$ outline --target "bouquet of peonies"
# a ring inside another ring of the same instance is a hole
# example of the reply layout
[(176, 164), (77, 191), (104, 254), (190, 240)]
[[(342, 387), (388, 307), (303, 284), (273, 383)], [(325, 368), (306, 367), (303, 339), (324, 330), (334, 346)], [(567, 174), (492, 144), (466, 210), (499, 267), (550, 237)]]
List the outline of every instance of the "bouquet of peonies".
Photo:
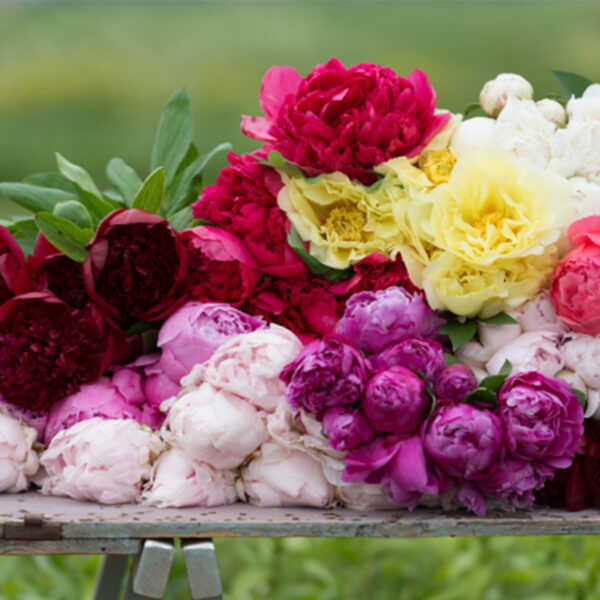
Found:
[(36, 485), (42, 492), (107, 503), (141, 502), (159, 506), (212, 506), (244, 500), (261, 506), (347, 506), (359, 509), (428, 506), (465, 507), (480, 515), (491, 507), (514, 509), (538, 503), (577, 509), (600, 504), (600, 315), (600, 85), (573, 73), (554, 72), (563, 93), (534, 102), (532, 86), (519, 75), (503, 74), (484, 85), (479, 102), (458, 115), (436, 107), (436, 95), (425, 74), (416, 69), (405, 78), (375, 64), (346, 67), (333, 58), (302, 78), (292, 67), (272, 67), (265, 73), (260, 93), (262, 117), (242, 117), (242, 132), (264, 144), (249, 155), (230, 154), (214, 185), (204, 187), (202, 175), (208, 161), (227, 144), (201, 155), (194, 144), (189, 96), (181, 89), (165, 105), (151, 155), (151, 173), (144, 179), (118, 157), (106, 166), (110, 190), (100, 190), (86, 170), (58, 155), (58, 172), (36, 174), (19, 183), (0, 183), (0, 193), (33, 213), (0, 225), (0, 491), (17, 492)]

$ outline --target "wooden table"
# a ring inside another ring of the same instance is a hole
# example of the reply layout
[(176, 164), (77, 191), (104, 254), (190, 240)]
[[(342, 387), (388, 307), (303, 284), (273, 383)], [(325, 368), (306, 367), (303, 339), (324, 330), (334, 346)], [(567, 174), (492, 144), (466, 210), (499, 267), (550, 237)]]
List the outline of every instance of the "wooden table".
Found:
[(345, 509), (259, 508), (246, 504), (207, 508), (160, 509), (138, 505), (104, 505), (30, 493), (0, 495), (0, 554), (106, 554), (96, 593), (97, 600), (117, 598), (129, 556), (135, 556), (124, 599), (159, 597), (163, 595), (174, 553), (173, 538), (181, 538), (193, 600), (220, 598), (221, 590), (212, 538), (221, 537), (423, 537), (510, 535), (600, 534), (600, 511), (590, 510), (573, 513), (561, 510), (538, 508), (530, 511), (496, 512), (480, 517), (463, 512), (443, 514), (436, 510), (420, 508), (411, 513), (403, 510), (367, 512)]

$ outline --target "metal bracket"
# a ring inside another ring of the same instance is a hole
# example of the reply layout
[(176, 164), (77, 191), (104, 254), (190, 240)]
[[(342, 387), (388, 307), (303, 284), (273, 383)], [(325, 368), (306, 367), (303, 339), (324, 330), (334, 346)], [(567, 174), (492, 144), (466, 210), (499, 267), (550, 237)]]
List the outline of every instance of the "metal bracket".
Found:
[(188, 578), (192, 600), (222, 600), (222, 589), (219, 574), (214, 545), (212, 539), (186, 539), (181, 541)]
[(23, 518), (23, 522), (9, 522), (4, 524), (4, 538), (8, 540), (58, 540), (62, 539), (62, 525), (59, 523), (45, 522), (43, 515), (27, 513)]
[(160, 598), (164, 595), (175, 551), (173, 540), (146, 540), (140, 553), (134, 557), (123, 600), (134, 600), (150, 598)]

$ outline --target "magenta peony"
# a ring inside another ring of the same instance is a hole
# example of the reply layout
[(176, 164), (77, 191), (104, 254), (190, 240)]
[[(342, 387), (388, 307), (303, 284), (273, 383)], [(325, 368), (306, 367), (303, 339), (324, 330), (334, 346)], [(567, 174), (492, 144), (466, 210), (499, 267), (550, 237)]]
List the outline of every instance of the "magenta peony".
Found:
[(436, 96), (425, 74), (418, 70), (412, 71), (407, 78), (399, 77), (390, 69), (373, 64), (358, 64), (347, 69), (333, 57), (325, 65), (318, 65), (306, 78), (300, 78), (296, 71), (289, 67), (272, 66), (264, 75), (260, 93), (261, 105), (266, 117), (242, 117), (242, 131), (252, 138), (268, 142), (269, 146), (281, 152), (285, 158), (301, 167), (309, 175), (325, 172), (340, 171), (366, 184), (374, 182), (373, 167), (396, 156), (415, 157), (446, 124), (450, 118), (450, 113), (435, 114)]
[(454, 364), (445, 368), (440, 374), (435, 384), (434, 391), (437, 398), (457, 403), (462, 401), (466, 396), (478, 387), (478, 382), (473, 372), (468, 366), (461, 364)]
[(349, 409), (346, 407), (334, 407), (327, 410), (324, 414), (322, 421), (324, 434), (327, 436), (329, 443), (334, 450), (346, 451), (368, 442), (372, 439), (374, 433), (363, 415), (356, 409)]

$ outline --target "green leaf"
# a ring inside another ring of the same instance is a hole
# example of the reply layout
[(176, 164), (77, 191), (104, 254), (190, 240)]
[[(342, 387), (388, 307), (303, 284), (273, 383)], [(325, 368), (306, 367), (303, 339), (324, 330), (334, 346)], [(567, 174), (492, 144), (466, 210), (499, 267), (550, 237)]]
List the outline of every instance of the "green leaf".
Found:
[(151, 156), (151, 168), (154, 172), (158, 167), (165, 166), (165, 187), (169, 188), (180, 164), (185, 157), (193, 138), (193, 118), (188, 94), (183, 88), (173, 94), (166, 104), (162, 112)]
[(165, 168), (159, 167), (150, 174), (144, 182), (141, 188), (136, 195), (133, 202), (132, 207), (145, 210), (154, 213), (158, 213), (163, 200), (165, 185)]
[(77, 186), (76, 186), (78, 194), (77, 199), (87, 208), (95, 223), (97, 223), (114, 210), (124, 206), (119, 203), (105, 198), (101, 198)]
[(27, 177), (23, 181), (26, 183), (40, 187), (60, 189), (73, 195), (77, 195), (77, 190), (74, 184), (69, 179), (59, 172), (51, 172), (47, 173), (43, 173), (33, 174)]
[(304, 173), (294, 164), (288, 161), (279, 152), (275, 150), (271, 150), (268, 155), (267, 164), (275, 168), (282, 169), (290, 175), (304, 177)]
[(474, 320), (468, 320), (463, 323), (456, 321), (447, 323), (440, 327), (439, 332), (440, 334), (447, 335), (450, 339), (453, 351), (455, 351), (463, 345), (475, 337), (477, 330), (477, 326)]
[(34, 218), (26, 217), (22, 218), (13, 218), (13, 222), (4, 223), (12, 233), (23, 252), (26, 257), (32, 254), (34, 249), (35, 243), (39, 230)]
[(78, 262), (83, 262), (89, 253), (84, 248), (93, 236), (94, 232), (90, 229), (81, 229), (67, 220), (47, 212), (41, 212), (36, 217), (36, 221), (40, 229), (48, 241), (67, 256)]
[(186, 167), (179, 173), (174, 181), (170, 197), (169, 206), (166, 214), (168, 216), (177, 212), (188, 206), (196, 198), (196, 194), (192, 194), (194, 179), (201, 175), (209, 161), (217, 154), (225, 150), (231, 150), (232, 146), (228, 143), (224, 143), (217, 146), (207, 153), (196, 158)]
[(509, 315), (503, 312), (502, 312), (492, 317), (487, 319), (477, 319), (483, 323), (493, 325), (518, 324), (518, 321)]
[(295, 227), (291, 225), (287, 238), (287, 242), (313, 274), (326, 280), (332, 282), (337, 282), (351, 278), (355, 272), (350, 268), (343, 270), (335, 269), (322, 264), (305, 250), (303, 243)]
[(368, 186), (365, 186), (365, 191), (369, 193), (373, 193), (377, 191), (381, 186), (382, 185), (384, 180), (383, 178), (380, 178), (372, 184)]
[(130, 207), (138, 191), (142, 185), (142, 181), (133, 168), (128, 165), (120, 158), (112, 158), (109, 162), (106, 168), (106, 174), (109, 181), (121, 194), (126, 205)]
[(497, 407), (498, 403), (495, 393), (486, 388), (479, 387), (464, 398), (463, 403), (474, 404), (487, 404), (494, 408)]
[(92, 219), (87, 209), (78, 200), (67, 200), (65, 201), (59, 201), (55, 206), (53, 212), (54, 215), (65, 219), (82, 229), (93, 229)]
[(190, 208), (186, 207), (180, 211), (170, 216), (168, 220), (176, 231), (182, 231), (191, 227), (194, 225), (194, 218)]
[(38, 186), (25, 183), (0, 183), (0, 193), (18, 205), (34, 213), (45, 211), (52, 211), (56, 203), (61, 200), (77, 199), (77, 196), (59, 189), (42, 188)]
[(454, 364), (459, 364), (462, 362), (457, 357), (451, 354), (444, 352), (444, 354), (445, 362), (446, 366), (450, 366)]
[(589, 78), (575, 73), (557, 70), (553, 70), (552, 74), (559, 84), (564, 94), (569, 98), (572, 96), (580, 97), (590, 84), (591, 86), (593, 83)]
[(512, 369), (512, 364), (506, 359), (498, 374), (485, 377), (480, 383), (478, 387), (487, 389), (493, 392), (497, 392), (503, 384), (506, 379), (510, 373)]
[(102, 199), (102, 195), (90, 175), (81, 167), (72, 163), (62, 156), (59, 152), (55, 153), (59, 170), (64, 176), (85, 191), (95, 196), (100, 199)]
[(508, 376), (511, 373), (513, 364), (508, 360), (505, 360), (499, 372), (500, 375)]
[(581, 406), (584, 411), (585, 412), (587, 405), (587, 401), (586, 394), (580, 390), (576, 388), (572, 388), (572, 390)]
[(472, 113), (480, 112), (484, 113), (484, 112), (479, 102), (475, 102), (473, 103), (469, 103), (463, 110), (463, 118), (466, 119), (476, 115)]

